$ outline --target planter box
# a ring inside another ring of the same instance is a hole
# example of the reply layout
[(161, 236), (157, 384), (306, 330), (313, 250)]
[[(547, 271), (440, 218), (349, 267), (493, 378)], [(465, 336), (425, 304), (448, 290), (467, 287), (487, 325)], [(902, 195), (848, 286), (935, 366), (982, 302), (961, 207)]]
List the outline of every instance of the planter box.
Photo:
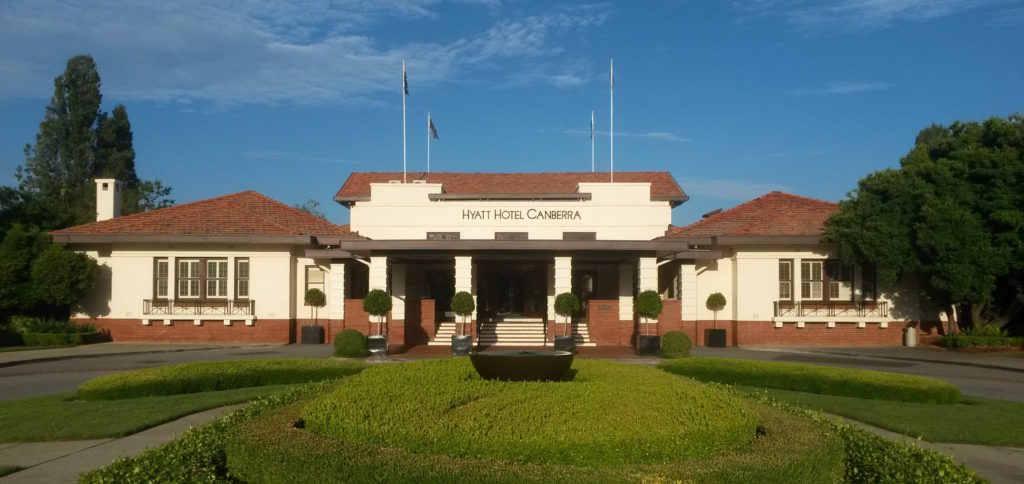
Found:
[(324, 328), (318, 325), (316, 326), (303, 326), (301, 329), (301, 344), (324, 344)]
[(575, 336), (555, 336), (554, 341), (554, 351), (563, 351), (573, 353), (575, 353), (576, 345)]
[(657, 356), (660, 354), (661, 340), (661, 336), (644, 336), (642, 335), (637, 337), (637, 354), (645, 356)]
[(720, 347), (725, 348), (727, 345), (726, 329), (705, 329), (705, 347)]
[(385, 355), (387, 351), (387, 340), (385, 335), (374, 335), (366, 337), (368, 349), (371, 355)]
[(459, 356), (469, 355), (472, 345), (472, 336), (468, 335), (453, 335), (451, 338), (451, 343), (452, 355)]

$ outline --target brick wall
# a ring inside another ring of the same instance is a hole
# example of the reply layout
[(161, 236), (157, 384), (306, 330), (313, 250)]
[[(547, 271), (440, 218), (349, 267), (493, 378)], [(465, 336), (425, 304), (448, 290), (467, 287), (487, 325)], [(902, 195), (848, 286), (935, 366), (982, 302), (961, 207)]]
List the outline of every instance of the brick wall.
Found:
[[(369, 315), (363, 309), (363, 299), (347, 299), (344, 301), (345, 307), (345, 318), (343, 322), (344, 329), (354, 329), (366, 335), (375, 334), (371, 332), (371, 326), (369, 322)], [(372, 329), (376, 330), (376, 324)]]
[(913, 327), (913, 323), (890, 322), (887, 328), (881, 328), (879, 324), (866, 324), (864, 328), (858, 328), (857, 323), (836, 323), (834, 328), (828, 328), (825, 323), (805, 323), (805, 328), (797, 328), (796, 324), (786, 323), (780, 328), (775, 328), (773, 323), (768, 321), (739, 321), (734, 324), (737, 329), (735, 344), (757, 346), (902, 346), (902, 335), (904, 327)]
[(669, 331), (683, 331), (681, 317), (681, 300), (662, 300), (663, 307), (658, 319), (658, 334), (662, 335)]
[(428, 341), (432, 341), (433, 340), (437, 330), (436, 313), (436, 302), (432, 299), (422, 299), (420, 302), (420, 323), (422, 330), (426, 333)]
[(619, 305), (618, 300), (601, 300), (591, 299), (588, 305), (587, 318), (590, 341), (598, 345), (613, 345), (622, 346), (632, 344), (635, 334), (635, 323), (630, 320), (619, 320)]
[(273, 343), (283, 344), (295, 342), (295, 322), (291, 320), (257, 319), (252, 326), (247, 326), (244, 321), (236, 320), (229, 326), (224, 326), (223, 319), (211, 320), (202, 320), (200, 326), (196, 326), (192, 320), (184, 320), (172, 321), (172, 325), (164, 325), (163, 320), (151, 320), (151, 325), (143, 325), (141, 319), (132, 319), (82, 318), (73, 320), (74, 323), (93, 325), (108, 333), (113, 341), (118, 342), (208, 343)]

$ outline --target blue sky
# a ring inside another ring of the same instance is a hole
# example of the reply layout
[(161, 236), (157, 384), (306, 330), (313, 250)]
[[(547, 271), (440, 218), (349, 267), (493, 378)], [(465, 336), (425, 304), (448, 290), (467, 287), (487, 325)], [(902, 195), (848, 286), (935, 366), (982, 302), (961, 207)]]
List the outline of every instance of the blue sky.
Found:
[(0, 5), (0, 183), (11, 185), (25, 145), (33, 141), (57, 76), (70, 56), (87, 52), (95, 57), (102, 77), (105, 110), (124, 102), (133, 126), (138, 174), (170, 184), (179, 203), (252, 188), (289, 204), (315, 198), (332, 221), (346, 224), (349, 213), (330, 199), (351, 171), (401, 170), (401, 61), (408, 62), (408, 163), (410, 171), (425, 169), (425, 117), (431, 111), (441, 138), (430, 146), (432, 171), (573, 171), (590, 169), (589, 115), (597, 111), (597, 170), (608, 170), (608, 59), (615, 56), (615, 170), (670, 170), (692, 199), (675, 210), (674, 223), (685, 225), (711, 209), (731, 206), (775, 189), (828, 200), (840, 200), (867, 172), (897, 165), (920, 129), (930, 124), (1024, 112), (1024, 3), (1006, 0), (851, 0), (655, 1), (568, 3), (491, 0), (404, 0), (307, 2), (182, 0), (177, 2), (6, 0)]

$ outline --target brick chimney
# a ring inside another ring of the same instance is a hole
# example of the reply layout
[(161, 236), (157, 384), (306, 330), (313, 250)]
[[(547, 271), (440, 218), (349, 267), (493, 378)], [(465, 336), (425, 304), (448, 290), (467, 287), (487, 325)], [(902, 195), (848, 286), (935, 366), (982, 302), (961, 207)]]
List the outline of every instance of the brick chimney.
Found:
[(120, 215), (121, 195), (122, 182), (115, 179), (95, 179), (96, 187), (96, 221), (102, 221), (118, 217)]

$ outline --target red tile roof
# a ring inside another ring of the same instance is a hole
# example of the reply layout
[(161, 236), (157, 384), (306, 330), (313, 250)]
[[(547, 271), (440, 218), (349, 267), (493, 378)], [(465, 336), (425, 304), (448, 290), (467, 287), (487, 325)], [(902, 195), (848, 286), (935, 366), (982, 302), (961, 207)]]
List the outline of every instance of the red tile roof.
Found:
[(359, 237), (350, 231), (348, 225), (339, 226), (272, 199), (254, 191), (245, 191), (237, 193), (145, 212), (123, 216), (112, 219), (70, 227), (52, 232), (54, 236), (63, 235), (207, 235), (230, 236), (324, 236)]
[(727, 210), (709, 216), (688, 226), (670, 230), (669, 237), (760, 236), (817, 236), (823, 233), (825, 221), (837, 210), (839, 204), (805, 197), (774, 191)]
[[(503, 173), (409, 172), (406, 181), (424, 180), (428, 183), (441, 183), (445, 193), (454, 194), (567, 194), (576, 192), (578, 182), (607, 182), (610, 174), (599, 172), (517, 173)], [(688, 198), (669, 172), (615, 172), (614, 176), (615, 182), (651, 182), (651, 197), (670, 197), (682, 202)], [(342, 201), (370, 197), (370, 183), (386, 183), (391, 180), (402, 180), (402, 172), (352, 172), (336, 195), (335, 200)]]

